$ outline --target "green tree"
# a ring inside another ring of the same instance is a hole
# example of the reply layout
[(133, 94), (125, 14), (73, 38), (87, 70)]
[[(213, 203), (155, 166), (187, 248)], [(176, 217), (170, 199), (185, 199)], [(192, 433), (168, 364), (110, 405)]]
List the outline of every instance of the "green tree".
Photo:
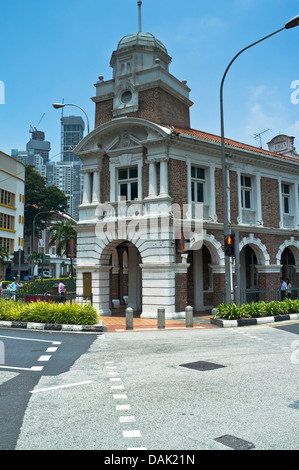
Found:
[(75, 222), (69, 220), (65, 221), (59, 221), (53, 224), (49, 229), (50, 237), (49, 242), (49, 246), (56, 244), (56, 252), (58, 256), (65, 256), (70, 258), (71, 268), (71, 273), (73, 278), (73, 259), (67, 251), (67, 244), (68, 240), (76, 240), (77, 236), (77, 233), (74, 228)]
[(45, 257), (44, 253), (40, 252), (33, 251), (28, 257), (28, 259), (29, 263), (33, 266), (32, 273), (32, 279), (34, 279), (34, 269), (36, 265), (42, 267), (41, 274), (41, 279), (43, 279), (43, 269), (44, 265)]
[(9, 259), (10, 253), (7, 248), (3, 247), (0, 244), (0, 265), (5, 266), (7, 260)]
[(46, 227), (46, 224), (50, 221), (52, 216), (51, 211), (67, 212), (68, 206), (68, 199), (62, 191), (55, 186), (46, 187), (46, 178), (44, 178), (35, 171), (33, 166), (25, 166), (25, 197), (26, 201), (24, 215), (25, 213), (25, 235), (32, 235), (33, 229), (33, 221), (35, 216), (40, 212), (45, 212), (42, 216), (35, 218), (35, 233), (37, 234)]

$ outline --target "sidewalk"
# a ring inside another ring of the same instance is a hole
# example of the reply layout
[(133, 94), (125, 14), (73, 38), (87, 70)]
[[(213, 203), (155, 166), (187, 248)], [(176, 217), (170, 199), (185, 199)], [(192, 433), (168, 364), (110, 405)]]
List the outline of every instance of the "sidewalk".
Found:
[[(210, 322), (211, 315), (200, 315), (198, 316), (194, 316), (193, 324), (193, 328), (186, 328), (184, 319), (179, 320), (165, 320), (165, 330), (182, 329), (204, 329), (217, 328), (217, 325), (211, 325)], [(103, 322), (104, 330), (108, 332), (126, 332), (126, 318), (123, 316), (112, 316), (108, 317), (102, 316), (100, 318)], [(158, 322), (157, 319), (145, 319), (134, 316), (133, 323), (133, 331), (161, 331), (157, 326)]]

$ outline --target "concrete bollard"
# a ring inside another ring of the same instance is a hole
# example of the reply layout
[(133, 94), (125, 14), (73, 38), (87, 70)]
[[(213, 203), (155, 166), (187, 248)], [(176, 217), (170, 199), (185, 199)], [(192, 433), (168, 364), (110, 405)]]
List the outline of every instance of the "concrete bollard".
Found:
[(158, 329), (164, 329), (165, 327), (165, 308), (158, 308)]
[(127, 308), (126, 311), (126, 330), (133, 330), (133, 309), (131, 308)]
[(186, 317), (186, 328), (193, 328), (193, 307), (189, 306), (187, 306), (185, 311)]

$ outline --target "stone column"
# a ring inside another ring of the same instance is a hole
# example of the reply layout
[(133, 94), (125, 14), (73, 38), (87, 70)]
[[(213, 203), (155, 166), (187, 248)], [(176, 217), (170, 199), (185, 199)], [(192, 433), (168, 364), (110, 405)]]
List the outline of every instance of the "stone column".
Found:
[(160, 161), (160, 192), (159, 196), (162, 197), (168, 196), (168, 160), (169, 159), (165, 158)]
[(137, 249), (134, 247), (128, 247), (128, 269), (129, 273), (128, 284), (128, 307), (129, 307), (136, 311), (137, 309), (137, 294), (138, 284), (137, 279), (138, 281), (137, 272)]
[(83, 195), (82, 204), (89, 204), (91, 201), (91, 176), (89, 172), (87, 171), (83, 171)]
[(94, 171), (93, 174), (93, 187), (92, 202), (95, 203), (99, 203), (101, 202), (100, 193), (100, 172), (98, 171)]
[(156, 197), (157, 195), (157, 181), (156, 162), (154, 161), (149, 161), (149, 189), (148, 196), (149, 198)]
[[(213, 306), (216, 307), (221, 303), (225, 303), (225, 287), (226, 289), (225, 282), (225, 267), (223, 264), (215, 265), (211, 264), (208, 266), (212, 269), (213, 281)], [(223, 293), (221, 296), (221, 292)]]

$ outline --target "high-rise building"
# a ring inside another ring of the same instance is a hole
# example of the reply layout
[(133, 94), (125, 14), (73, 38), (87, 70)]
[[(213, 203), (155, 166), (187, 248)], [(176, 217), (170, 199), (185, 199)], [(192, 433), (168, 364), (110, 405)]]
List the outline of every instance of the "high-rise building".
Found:
[(61, 118), (61, 160), (64, 162), (82, 162), (78, 157), (74, 155), (73, 150), (79, 142), (83, 139), (84, 135), (84, 122), (82, 118), (78, 116), (69, 116)]
[(34, 128), (33, 130), (33, 128), (29, 131), (32, 135), (32, 137), (26, 146), (26, 149), (28, 153), (32, 151), (34, 155), (38, 155), (42, 156), (43, 160), (43, 163), (46, 164), (49, 160), (49, 154), (51, 149), (51, 145), (49, 141), (45, 141), (45, 133)]
[(29, 165), (34, 166), (34, 168), (41, 176), (46, 177), (46, 166), (49, 160), (49, 154), (51, 149), (51, 145), (49, 141), (45, 141), (45, 132), (39, 131), (35, 128), (31, 128), (30, 131), (32, 137), (26, 146), (26, 150), (22, 150), (14, 149), (11, 150), (11, 156), (21, 162), (25, 165)]
[(82, 164), (79, 162), (69, 161), (63, 161), (59, 162), (48, 162), (46, 168), (47, 186), (56, 185), (68, 198), (68, 212), (76, 221), (79, 218), (78, 207), (81, 203), (82, 185), (82, 179), (81, 172)]

